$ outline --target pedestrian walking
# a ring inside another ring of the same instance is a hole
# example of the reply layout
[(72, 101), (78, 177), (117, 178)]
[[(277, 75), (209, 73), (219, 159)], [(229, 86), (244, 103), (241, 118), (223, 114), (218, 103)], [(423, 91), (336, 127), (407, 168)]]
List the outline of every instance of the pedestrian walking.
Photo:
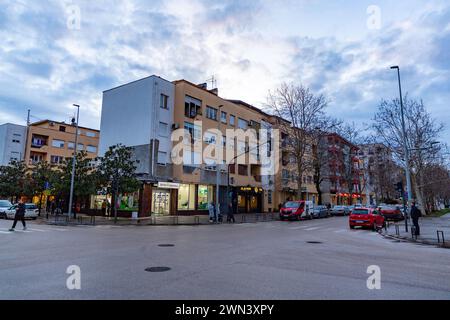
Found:
[(102, 207), (102, 215), (105, 216), (106, 216), (107, 206), (107, 202), (108, 201), (104, 200), (101, 207)]
[(210, 202), (208, 206), (209, 218), (210, 223), (213, 223), (215, 218), (215, 207), (213, 202)]
[(418, 236), (420, 235), (420, 229), (419, 222), (419, 218), (422, 217), (422, 213), (420, 209), (416, 207), (416, 203), (414, 202), (413, 202), (411, 207), (411, 211), (410, 212), (414, 227), (415, 227), (415, 235)]
[(25, 205), (22, 200), (20, 200), (16, 210), (15, 216), (12, 228), (8, 230), (14, 233), (16, 225), (19, 220), (21, 221), (23, 226), (23, 230), (26, 230), (25, 215)]
[(235, 223), (234, 210), (233, 206), (231, 203), (228, 205), (228, 209), (227, 222), (230, 223), (232, 222)]

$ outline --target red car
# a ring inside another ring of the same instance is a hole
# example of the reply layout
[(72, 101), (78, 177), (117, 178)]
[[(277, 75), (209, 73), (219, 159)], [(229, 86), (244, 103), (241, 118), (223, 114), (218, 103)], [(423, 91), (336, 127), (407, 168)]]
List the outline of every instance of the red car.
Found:
[(289, 201), (285, 203), (285, 205), (281, 208), (280, 213), (280, 220), (294, 220), (311, 219), (312, 217), (310, 213), (311, 207), (310, 209), (310, 204), (306, 201)]
[(385, 223), (385, 219), (380, 213), (377, 209), (371, 208), (355, 208), (350, 215), (349, 220), (349, 225), (352, 230), (356, 227), (369, 228), (376, 231), (384, 227)]
[(399, 206), (381, 206), (380, 205), (379, 210), (382, 216), (384, 216), (386, 220), (399, 221), (400, 221), (404, 220), (404, 217), (401, 211)]

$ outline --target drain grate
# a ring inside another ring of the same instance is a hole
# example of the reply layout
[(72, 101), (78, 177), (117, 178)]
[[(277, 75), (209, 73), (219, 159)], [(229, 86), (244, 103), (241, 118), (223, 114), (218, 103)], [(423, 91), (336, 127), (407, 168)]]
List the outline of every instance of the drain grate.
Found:
[(169, 271), (172, 269), (168, 267), (149, 267), (151, 268), (146, 268), (145, 271), (150, 272), (164, 272)]
[(175, 247), (175, 245), (173, 244), (160, 244), (157, 246), (162, 247)]
[(308, 244), (321, 244), (324, 242), (316, 241), (307, 241)]

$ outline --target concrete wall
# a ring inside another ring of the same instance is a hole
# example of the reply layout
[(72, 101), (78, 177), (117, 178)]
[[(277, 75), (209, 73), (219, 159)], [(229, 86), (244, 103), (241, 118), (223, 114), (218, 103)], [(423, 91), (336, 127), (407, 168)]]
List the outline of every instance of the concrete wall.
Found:
[[(101, 133), (99, 154), (103, 155), (109, 147), (120, 143), (129, 146), (135, 146), (148, 145), (151, 139), (160, 139), (160, 144), (159, 151), (167, 153), (167, 163), (170, 163), (170, 156), (171, 146), (170, 137), (173, 120), (174, 92), (174, 84), (156, 76), (152, 76), (103, 92), (103, 103), (101, 117)], [(168, 96), (168, 109), (164, 109), (160, 107), (160, 98), (161, 94)], [(160, 131), (160, 122), (167, 124), (167, 132), (164, 133)]]
[[(25, 149), (26, 131), (26, 127), (24, 126), (12, 124), (7, 123), (7, 124), (0, 125), (0, 166), (8, 165), (12, 158), (16, 158), (20, 161), (24, 159)], [(13, 142), (14, 139), (20, 141), (19, 143)]]

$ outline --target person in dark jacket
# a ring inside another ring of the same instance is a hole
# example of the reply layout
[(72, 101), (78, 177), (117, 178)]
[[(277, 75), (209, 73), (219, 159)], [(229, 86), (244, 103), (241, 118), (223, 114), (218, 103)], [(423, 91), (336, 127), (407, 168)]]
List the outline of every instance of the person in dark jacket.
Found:
[(423, 216), (422, 215), (421, 210), (416, 207), (416, 203), (414, 202), (413, 201), (410, 213), (412, 221), (416, 231), (416, 236), (419, 236), (420, 234), (419, 218)]
[(228, 206), (228, 211), (227, 222), (230, 223), (232, 222), (235, 223), (234, 210), (232, 203), (231, 202)]
[(26, 230), (25, 215), (25, 204), (20, 200), (16, 210), (14, 222), (12, 228), (8, 231), (14, 232), (15, 230), (16, 225), (19, 220), (21, 221), (23, 226), (23, 230)]

